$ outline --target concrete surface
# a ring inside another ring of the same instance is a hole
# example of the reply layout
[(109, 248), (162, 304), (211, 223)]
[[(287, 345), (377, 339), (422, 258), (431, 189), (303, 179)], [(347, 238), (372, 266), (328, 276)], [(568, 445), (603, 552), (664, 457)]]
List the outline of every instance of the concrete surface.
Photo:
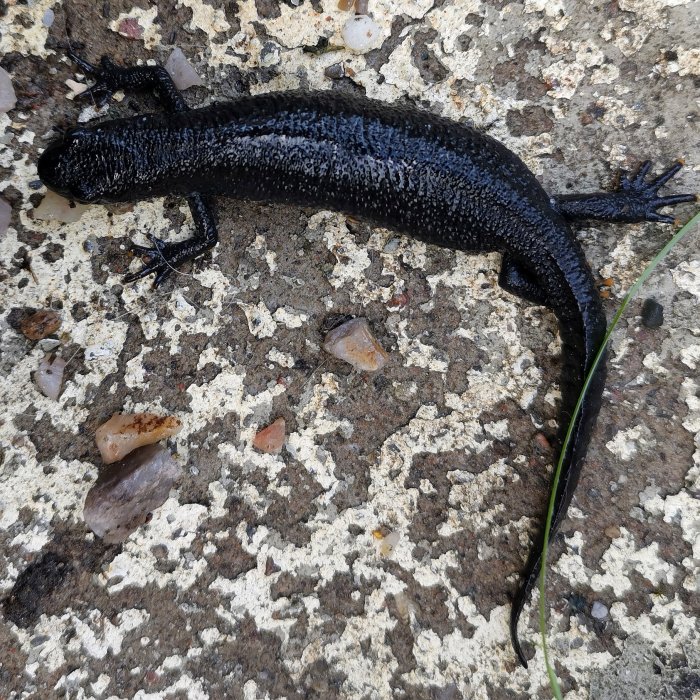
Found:
[[(675, 192), (700, 190), (698, 4), (687, 0), (550, 1), (456, 0), (370, 1), (369, 10), (382, 31), (382, 47), (363, 55), (304, 52), (322, 37), (340, 45), (340, 29), (349, 16), (334, 0), (208, 2), (204, 0), (0, 2), (0, 63), (13, 77), (19, 106), (1, 119), (0, 195), (14, 206), (10, 230), (0, 238), (0, 550), (0, 698), (487, 698), (491, 700), (550, 697), (531, 607), (521, 632), (533, 657), (528, 671), (517, 666), (507, 634), (508, 605), (545, 502), (553, 452), (537, 434), (556, 435), (557, 330), (551, 313), (522, 302), (497, 289), (498, 255), (467, 256), (433, 248), (323, 212), (218, 201), (222, 242), (213, 254), (154, 294), (146, 282), (123, 288), (118, 281), (131, 261), (124, 246), (148, 232), (172, 239), (189, 231), (190, 217), (182, 201), (166, 200), (113, 209), (90, 206), (76, 223), (59, 224), (32, 219), (43, 192), (35, 186), (37, 157), (55, 128), (93, 117), (94, 109), (70, 101), (66, 79), (78, 79), (62, 52), (68, 38), (90, 58), (165, 61), (175, 45), (183, 50), (206, 83), (186, 93), (192, 106), (245, 93), (301, 87), (361, 91), (384, 101), (404, 101), (479, 125), (521, 155), (551, 192), (596, 190), (649, 156), (660, 168), (683, 156), (688, 166), (670, 188)], [(642, 327), (636, 301), (615, 335), (608, 389), (577, 497), (555, 545), (549, 591), (551, 648), (566, 698), (697, 698), (700, 691), (698, 608), (700, 543), (700, 401), (698, 397), (700, 257), (697, 232), (676, 250), (644, 290), (664, 305), (666, 322), (658, 331)], [(177, 413), (185, 425), (173, 446), (187, 473), (164, 506), (122, 546), (106, 546), (88, 533), (81, 519), (82, 503), (100, 467), (93, 431), (116, 410)], [(605, 307), (611, 316), (628, 286), (670, 235), (672, 226), (582, 226), (581, 239), (596, 275), (614, 280)], [(22, 309), (48, 307), (62, 310), (61, 352), (69, 360), (66, 385), (57, 404), (39, 395), (29, 377), (44, 352), (15, 330)], [(365, 315), (392, 358), (377, 376), (360, 375), (321, 352), (322, 331), (332, 314)], [(282, 415), (291, 433), (280, 456), (261, 455), (250, 447), (257, 428)], [(108, 110), (125, 116), (153, 105), (145, 96), (129, 96)], [(343, 60), (355, 76), (331, 81), (323, 70)], [(140, 22), (139, 39), (121, 37), (126, 18)], [(595, 601), (610, 609), (605, 620), (590, 616)], [(388, 302), (404, 291), (409, 304), (397, 308)], [(47, 8), (56, 13), (49, 30), (41, 23)], [(693, 206), (675, 210), (685, 221)]]

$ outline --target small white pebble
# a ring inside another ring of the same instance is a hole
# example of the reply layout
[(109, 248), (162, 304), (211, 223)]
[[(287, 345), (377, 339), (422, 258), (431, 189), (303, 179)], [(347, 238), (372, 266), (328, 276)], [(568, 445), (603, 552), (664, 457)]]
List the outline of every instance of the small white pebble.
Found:
[(201, 86), (203, 82), (185, 56), (180, 48), (175, 48), (170, 55), (165, 65), (166, 70), (170, 75), (175, 85), (178, 90), (184, 90), (192, 86)]
[(591, 615), (593, 618), (601, 620), (606, 618), (609, 612), (608, 608), (602, 603), (596, 600), (592, 605), (591, 611)]
[(42, 18), (42, 24), (46, 27), (51, 27), (54, 22), (55, 16), (53, 9), (47, 9), (44, 14)]
[(58, 400), (60, 393), (66, 361), (58, 357), (51, 361), (51, 355), (47, 354), (40, 363), (35, 375), (35, 381), (42, 394), (53, 400)]
[(86, 91), (89, 88), (86, 84), (75, 81), (71, 79), (67, 79), (65, 82), (66, 86), (70, 89), (70, 92), (66, 95), (67, 99), (72, 100), (77, 96)]
[(341, 34), (346, 47), (349, 49), (358, 53), (364, 53), (378, 46), (380, 38), (380, 28), (371, 18), (366, 15), (356, 15), (346, 21), (341, 30)]
[(10, 76), (4, 69), (0, 68), (0, 113), (4, 113), (14, 108), (16, 104), (16, 96)]
[(37, 208), (33, 210), (33, 215), (36, 220), (53, 221), (57, 221), (65, 223), (72, 223), (78, 220), (87, 208), (87, 206), (75, 202), (71, 207), (71, 202), (55, 193), (49, 191), (42, 200)]

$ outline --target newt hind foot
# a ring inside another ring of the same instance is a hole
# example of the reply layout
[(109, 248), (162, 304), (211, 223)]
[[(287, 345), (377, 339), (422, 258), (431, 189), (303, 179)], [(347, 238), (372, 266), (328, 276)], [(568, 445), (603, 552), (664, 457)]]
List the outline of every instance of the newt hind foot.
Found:
[(697, 195), (688, 193), (663, 197), (658, 196), (658, 190), (677, 174), (683, 166), (682, 162), (678, 161), (660, 175), (649, 182), (645, 182), (652, 166), (651, 161), (646, 160), (640, 166), (635, 176), (630, 178), (628, 172), (620, 171), (616, 192), (629, 194), (633, 199), (634, 204), (631, 208), (637, 210), (644, 220), (652, 222), (674, 223), (675, 217), (658, 213), (656, 209), (681, 203), (697, 201)]

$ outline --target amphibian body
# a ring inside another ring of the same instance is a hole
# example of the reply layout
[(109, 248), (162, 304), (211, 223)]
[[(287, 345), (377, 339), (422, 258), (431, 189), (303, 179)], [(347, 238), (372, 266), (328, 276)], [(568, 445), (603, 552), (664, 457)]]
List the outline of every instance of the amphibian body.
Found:
[[(177, 267), (213, 247), (219, 239), (209, 197), (222, 196), (335, 210), (439, 246), (473, 252), (499, 251), (503, 256), (499, 282), (503, 288), (531, 302), (549, 307), (558, 318), (563, 348), (561, 424), (565, 428), (607, 326), (595, 282), (582, 251), (567, 222), (588, 218), (612, 222), (673, 221), (672, 217), (656, 213), (659, 208), (696, 199), (690, 194), (661, 197), (656, 193), (682, 166), (678, 163), (649, 183), (650, 163), (644, 163), (635, 177), (623, 177), (616, 192), (549, 197), (522, 161), (500, 143), (470, 127), (424, 112), (330, 92), (290, 92), (244, 97), (232, 102), (190, 110), (163, 68), (156, 66), (121, 68), (104, 57), (100, 69), (77, 57), (73, 59), (97, 80), (87, 94), (104, 101), (116, 90), (155, 90), (166, 112), (102, 122), (73, 129), (47, 147), (38, 164), (40, 179), (52, 190), (83, 203), (125, 202), (167, 195), (186, 196), (195, 222), (196, 234), (184, 242), (168, 243), (150, 236), (153, 247), (132, 246), (146, 261), (142, 269), (125, 277), (127, 282), (153, 274), (157, 286)], [(601, 362), (577, 419), (556, 497), (552, 536), (565, 516), (575, 490), (603, 393), (605, 369)], [(518, 658), (527, 665), (517, 635), (518, 619), (537, 578), (543, 541), (542, 532), (532, 549), (511, 613), (511, 636)]]

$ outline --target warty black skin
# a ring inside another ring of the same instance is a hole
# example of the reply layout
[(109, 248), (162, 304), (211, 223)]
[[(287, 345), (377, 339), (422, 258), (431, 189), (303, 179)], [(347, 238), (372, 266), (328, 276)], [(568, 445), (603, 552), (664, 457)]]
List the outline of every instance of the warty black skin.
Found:
[[(120, 68), (104, 57), (100, 69), (74, 56), (80, 67), (98, 78), (88, 94), (104, 101), (117, 89), (154, 90), (168, 111), (78, 127), (48, 146), (37, 165), (42, 182), (58, 193), (81, 202), (124, 202), (176, 194), (187, 197), (195, 220), (196, 236), (172, 245), (151, 236), (152, 248), (133, 246), (148, 261), (142, 269), (125, 277), (128, 282), (154, 273), (157, 285), (176, 267), (217, 244), (217, 232), (208, 197), (222, 196), (335, 210), (434, 244), (457, 250), (504, 254), (499, 284), (516, 295), (554, 310), (559, 322), (563, 348), (561, 426), (566, 429), (585, 377), (604, 336), (607, 321), (586, 259), (566, 220), (593, 218), (612, 222), (674, 221), (655, 212), (658, 207), (695, 200), (694, 194), (659, 198), (656, 191), (680, 169), (679, 163), (651, 183), (644, 182), (651, 166), (646, 162), (634, 178), (623, 177), (618, 192), (549, 197), (522, 161), (500, 143), (470, 127), (424, 112), (330, 92), (290, 92), (244, 97), (232, 102), (190, 111), (162, 67)], [(555, 533), (570, 504), (601, 403), (606, 371), (604, 361), (594, 376), (576, 424), (560, 480), (550, 538)], [(517, 636), (517, 621), (538, 577), (543, 539), (541, 532), (523, 572), (523, 581), (512, 605), (511, 640), (521, 663), (528, 666)]]

